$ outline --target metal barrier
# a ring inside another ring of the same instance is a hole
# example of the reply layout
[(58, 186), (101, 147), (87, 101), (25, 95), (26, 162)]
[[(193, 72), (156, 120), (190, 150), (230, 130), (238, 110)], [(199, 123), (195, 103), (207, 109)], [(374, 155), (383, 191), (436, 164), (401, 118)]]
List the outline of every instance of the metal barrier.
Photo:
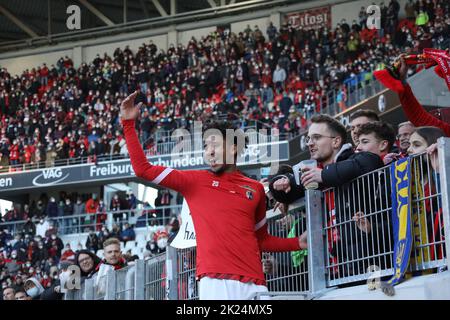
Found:
[(144, 293), (145, 300), (167, 300), (167, 283), (166, 256), (166, 252), (159, 255), (149, 259), (145, 261), (145, 268)]
[[(307, 250), (301, 250), (303, 251), (289, 252), (263, 253), (263, 265), (267, 266), (266, 275), (267, 285), (269, 292), (306, 292), (309, 290), (308, 279), (308, 269)], [(280, 237), (297, 237), (306, 231), (306, 217), (302, 208), (298, 208), (285, 217), (279, 215), (268, 219), (269, 234)]]
[[(172, 205), (170, 206), (162, 206), (154, 208), (136, 209), (131, 209), (116, 211), (108, 211), (99, 213), (91, 214), (74, 215), (53, 217), (46, 217), (46, 220), (57, 229), (59, 235), (64, 235), (85, 233), (92, 229), (99, 232), (103, 226), (111, 226), (116, 223), (121, 226), (126, 222), (132, 224), (136, 224), (136, 227), (149, 227), (163, 225), (167, 224), (173, 216), (178, 215), (181, 211), (181, 205)], [(13, 234), (23, 231), (27, 223), (26, 219), (18, 221), (0, 222), (0, 229), (7, 229)]]
[(198, 300), (199, 295), (198, 292), (198, 287), (195, 273), (196, 271), (196, 246), (191, 248), (183, 249), (176, 250), (177, 266), (177, 300)]
[[(393, 274), (393, 253), (394, 241), (392, 220), (391, 181), (389, 166), (366, 174), (342, 186), (325, 190), (307, 190), (304, 205), (296, 209), (286, 217), (278, 216), (268, 217), (270, 234), (285, 237), (298, 236), (307, 230), (308, 246), (307, 252), (286, 253), (263, 253), (263, 262), (269, 262), (265, 267), (267, 282), (269, 293), (260, 295), (313, 299), (337, 286), (350, 283), (357, 284), (368, 279), (376, 270), (379, 277), (387, 277)], [(446, 257), (450, 250), (450, 245), (444, 241), (450, 238), (450, 225), (450, 138), (441, 138), (438, 143), (439, 153), (438, 168), (426, 153), (411, 158), (411, 214), (413, 243), (409, 272), (412, 276), (424, 273), (439, 272), (439, 268), (448, 267), (449, 261)], [(198, 299), (198, 289), (195, 276), (196, 247), (179, 250), (168, 247), (167, 252), (145, 261), (145, 276), (143, 293), (144, 299), (161, 300), (169, 299), (188, 300)], [(126, 284), (126, 277), (112, 271), (108, 275), (103, 294), (98, 288), (90, 295), (89, 282), (86, 281), (84, 298), (102, 299), (121, 298), (123, 293), (132, 290), (132, 286)], [(124, 295), (124, 299), (137, 299), (132, 295)], [(65, 298), (80, 297), (75, 294), (69, 295)], [(136, 281), (134, 289), (136, 293)]]
[[(350, 183), (339, 187), (323, 190), (323, 230), (325, 234), (326, 257), (325, 264), (327, 279), (327, 286), (331, 286), (360, 281), (367, 280), (372, 273), (376, 271), (380, 277), (393, 275), (393, 251), (394, 247), (393, 224), (391, 220), (392, 203), (391, 196), (391, 176), (389, 166), (359, 177)], [(414, 240), (413, 248), (410, 259), (409, 272), (423, 271), (446, 266), (446, 255), (444, 241), (442, 194), (440, 188), (441, 182), (432, 166), (428, 154), (422, 154), (411, 158), (411, 206), (412, 236)]]

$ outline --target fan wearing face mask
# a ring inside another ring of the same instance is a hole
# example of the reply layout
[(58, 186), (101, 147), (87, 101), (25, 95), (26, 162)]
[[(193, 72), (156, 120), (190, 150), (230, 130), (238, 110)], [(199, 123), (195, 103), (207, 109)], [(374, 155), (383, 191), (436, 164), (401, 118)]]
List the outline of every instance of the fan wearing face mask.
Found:
[(45, 290), (43, 287), (36, 278), (33, 277), (26, 280), (24, 285), (24, 289), (28, 296), (32, 298), (32, 300), (40, 300), (41, 296), (41, 295)]
[[(66, 289), (70, 289), (68, 285), (70, 282), (70, 278), (71, 272), (69, 268), (70, 266), (75, 265), (70, 261), (61, 261), (60, 266), (57, 278), (52, 282), (51, 286), (43, 291), (40, 295), (40, 300), (63, 300), (64, 294), (62, 291), (62, 286)], [(28, 292), (27, 290), (27, 294), (31, 296)]]

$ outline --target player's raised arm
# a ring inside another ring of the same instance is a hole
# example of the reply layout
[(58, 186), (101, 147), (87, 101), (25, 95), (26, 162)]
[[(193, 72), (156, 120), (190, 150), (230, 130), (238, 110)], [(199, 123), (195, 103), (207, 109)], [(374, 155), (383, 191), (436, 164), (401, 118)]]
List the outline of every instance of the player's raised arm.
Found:
[(120, 107), (120, 114), (127, 146), (132, 166), (136, 176), (143, 178), (153, 183), (161, 185), (182, 193), (188, 189), (192, 174), (186, 171), (185, 172), (166, 167), (152, 165), (147, 159), (138, 138), (135, 128), (135, 121), (139, 116), (142, 103), (135, 105), (134, 102), (138, 92), (135, 91), (124, 100)]

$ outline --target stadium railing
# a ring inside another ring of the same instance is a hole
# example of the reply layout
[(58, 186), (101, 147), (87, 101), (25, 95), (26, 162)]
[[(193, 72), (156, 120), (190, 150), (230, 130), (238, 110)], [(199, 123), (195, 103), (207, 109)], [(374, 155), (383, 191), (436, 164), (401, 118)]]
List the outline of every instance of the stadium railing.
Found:
[[(152, 208), (134, 209), (130, 209), (114, 211), (108, 211), (91, 214), (87, 213), (79, 215), (74, 215), (51, 217), (46, 217), (43, 221), (47, 221), (49, 226), (53, 226), (59, 235), (68, 235), (88, 232), (91, 230), (100, 231), (103, 225), (111, 228), (114, 223), (122, 227), (126, 222), (136, 225), (136, 227), (151, 227), (155, 225), (164, 225), (169, 223), (170, 219), (180, 213), (181, 209), (181, 205), (171, 205), (169, 206), (163, 206)], [(27, 224), (26, 220), (0, 222), (0, 229), (7, 229), (13, 234), (22, 232)], [(35, 228), (39, 225), (34, 224)]]
[[(304, 203), (304, 215), (301, 208), (292, 217), (297, 223), (298, 230), (289, 234), (297, 236), (307, 230), (308, 248), (301, 256), (290, 253), (263, 254), (263, 259), (275, 261), (272, 265), (274, 271), (266, 275), (269, 292), (255, 295), (256, 300), (266, 296), (295, 296), (310, 299), (316, 298), (328, 291), (345, 284), (358, 285), (374, 276), (385, 279), (393, 274), (394, 234), (392, 216), (391, 174), (388, 166), (362, 176), (345, 185), (324, 190), (307, 190)], [(438, 143), (439, 157), (439, 168), (434, 170), (432, 160), (426, 153), (411, 157), (410, 211), (412, 248), (406, 277), (438, 272), (440, 268), (448, 268), (447, 256), (450, 245), (446, 239), (450, 238), (450, 138), (440, 138)], [(146, 267), (156, 265), (149, 274), (146, 270), (146, 297), (187, 300), (198, 299), (198, 291), (195, 281), (195, 247), (181, 250), (169, 247), (165, 254), (146, 261)], [(273, 235), (285, 236), (287, 229), (280, 228), (280, 216), (269, 217), (269, 229)], [(361, 220), (365, 222), (357, 224), (355, 218), (356, 213)]]

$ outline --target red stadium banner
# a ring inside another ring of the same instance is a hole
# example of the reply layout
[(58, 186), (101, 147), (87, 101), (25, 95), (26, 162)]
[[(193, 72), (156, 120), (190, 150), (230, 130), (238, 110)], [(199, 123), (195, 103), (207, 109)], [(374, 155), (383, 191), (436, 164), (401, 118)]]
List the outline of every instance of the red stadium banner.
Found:
[(291, 13), (286, 15), (286, 17), (290, 23), (295, 29), (301, 26), (306, 29), (315, 29), (319, 28), (324, 27), (331, 29), (331, 8), (332, 7), (328, 6), (307, 10), (296, 13)]

